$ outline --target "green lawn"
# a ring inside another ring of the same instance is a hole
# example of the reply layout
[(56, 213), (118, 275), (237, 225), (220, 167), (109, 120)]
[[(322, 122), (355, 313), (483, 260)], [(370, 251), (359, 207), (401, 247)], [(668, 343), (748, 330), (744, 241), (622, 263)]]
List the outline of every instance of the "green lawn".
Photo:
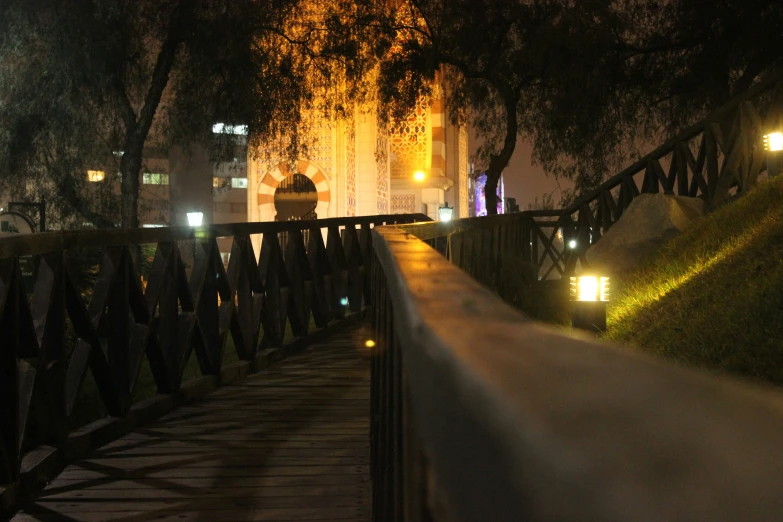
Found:
[(633, 346), (645, 351), (691, 365), (730, 372), (736, 375), (776, 384), (783, 384), (783, 243), (783, 178), (761, 183), (740, 199), (699, 220), (682, 234), (665, 245), (659, 253), (630, 274), (613, 282), (614, 295), (608, 311), (608, 330), (603, 338)]

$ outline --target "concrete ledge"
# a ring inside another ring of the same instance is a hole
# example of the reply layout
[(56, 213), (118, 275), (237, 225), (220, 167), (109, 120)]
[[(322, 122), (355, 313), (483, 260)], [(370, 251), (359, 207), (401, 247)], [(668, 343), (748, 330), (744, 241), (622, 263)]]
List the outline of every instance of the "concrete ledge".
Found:
[(287, 345), (262, 351), (253, 361), (240, 361), (224, 368), (219, 375), (208, 375), (186, 382), (178, 393), (169, 395), (159, 395), (133, 405), (127, 416), (122, 418), (109, 417), (98, 420), (70, 433), (64, 447), (41, 446), (23, 455), (19, 484), (0, 485), (0, 518), (10, 517), (24, 501), (41, 489), (71, 463), (85, 457), (95, 450), (153, 421), (183, 405), (198, 401), (219, 387), (259, 372), (288, 356), (303, 352), (311, 345), (322, 342), (330, 336), (349, 326), (357, 324), (369, 316), (369, 308), (353, 314), (306, 337), (298, 339)]

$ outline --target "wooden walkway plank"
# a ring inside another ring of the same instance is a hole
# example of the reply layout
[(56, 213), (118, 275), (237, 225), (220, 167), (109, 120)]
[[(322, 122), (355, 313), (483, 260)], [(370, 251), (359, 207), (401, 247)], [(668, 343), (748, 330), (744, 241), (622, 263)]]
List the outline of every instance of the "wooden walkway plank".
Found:
[(238, 383), (220, 388), (201, 402), (183, 407), (97, 450), (88, 457), (68, 467), (17, 515), (12, 521), (180, 521), (369, 521), (371, 513), (371, 486), (369, 474), (369, 354), (364, 344), (370, 334), (367, 324), (353, 326), (312, 347)]

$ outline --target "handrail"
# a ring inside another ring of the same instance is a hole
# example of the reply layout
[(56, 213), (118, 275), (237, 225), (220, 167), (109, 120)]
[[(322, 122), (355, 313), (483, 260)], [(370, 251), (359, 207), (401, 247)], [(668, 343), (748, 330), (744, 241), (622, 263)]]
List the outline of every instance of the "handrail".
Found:
[(373, 362), (373, 522), (443, 521), (681, 520), (746, 521), (777, 519), (782, 507), (783, 453), (778, 449), (783, 438), (783, 394), (671, 364), (623, 348), (563, 334), (527, 320), (416, 237), (396, 227), (378, 227), (372, 232), (375, 263), (373, 274), (376, 341)]
[[(371, 227), (430, 219), (419, 214), (356, 217), (274, 223), (255, 223), (133, 230), (109, 230), (43, 233), (0, 238), (0, 517), (5, 507), (4, 487), (18, 488), (26, 451), (46, 445), (55, 450), (62, 464), (70, 438), (69, 424), (75, 417), (87, 373), (91, 373), (96, 396), (109, 416), (127, 419), (137, 401), (135, 394), (141, 368), (148, 372), (158, 394), (179, 395), (188, 363), (196, 359), (199, 373), (219, 380), (224, 370), (224, 350), (230, 338), (238, 360), (253, 363), (284, 343), (287, 324), (297, 339), (309, 336), (311, 321), (320, 329), (352, 312), (361, 312), (370, 299), (369, 266), (372, 258)], [(34, 289), (27, 288), (21, 270), (21, 255), (38, 255)], [(142, 243), (154, 245), (154, 255), (140, 264), (131, 248)], [(217, 239), (231, 237), (231, 255), (226, 267), (221, 256)], [(67, 251), (77, 247), (98, 247), (89, 261)], [(254, 249), (250, 236), (263, 233), (259, 252)], [(32, 484), (47, 477), (33, 472)], [(36, 430), (27, 429), (35, 417)], [(93, 273), (94, 285), (84, 274)]]
[(582, 206), (595, 200), (606, 190), (610, 190), (620, 185), (623, 179), (644, 169), (652, 161), (658, 160), (671, 153), (679, 143), (688, 141), (698, 136), (709, 122), (719, 122), (723, 120), (739, 107), (741, 103), (752, 99), (764, 93), (778, 84), (783, 78), (783, 70), (760, 82), (743, 92), (737, 95), (725, 104), (714, 111), (703, 120), (681, 131), (678, 135), (639, 159), (631, 165), (602, 183), (599, 187), (589, 192), (560, 212), (567, 214), (572, 214), (578, 211)]
[[(538, 268), (540, 276), (545, 279), (555, 274), (564, 277), (590, 267), (587, 252), (619, 219), (635, 198), (642, 194), (660, 193), (702, 198), (712, 210), (729, 200), (732, 188), (742, 193), (754, 185), (766, 169), (766, 154), (761, 148), (766, 121), (783, 112), (783, 71), (771, 75), (731, 100), (698, 123), (690, 127), (564, 208), (552, 210), (538, 210), (467, 220), (455, 220), (452, 225), (429, 224), (411, 228), (412, 232), (440, 250), (445, 255), (449, 255), (449, 248), (443, 239), (478, 234), (478, 230), (491, 231), (491, 245), (504, 244), (505, 252), (519, 256)], [(773, 89), (780, 89), (772, 98), (764, 115), (752, 102)], [(668, 173), (661, 164), (661, 159), (669, 159)], [(634, 178), (643, 174), (641, 187)], [(499, 262), (496, 258), (488, 265), (497, 267)], [(495, 276), (484, 275), (485, 283)], [(691, 148), (698, 145), (695, 155)], [(699, 144), (692, 142), (701, 136)]]
[(282, 232), (308, 229), (314, 226), (325, 228), (336, 226), (341, 227), (365, 223), (372, 224), (391, 223), (406, 221), (410, 219), (424, 221), (431, 219), (424, 214), (394, 214), (386, 215), (319, 219), (314, 221), (252, 222), (208, 225), (196, 227), (185, 226), (171, 227), (127, 229), (109, 229), (47, 232), (25, 235), (7, 236), (0, 238), (0, 259), (23, 255), (35, 255), (78, 247), (124, 246), (172, 241), (200, 239)]

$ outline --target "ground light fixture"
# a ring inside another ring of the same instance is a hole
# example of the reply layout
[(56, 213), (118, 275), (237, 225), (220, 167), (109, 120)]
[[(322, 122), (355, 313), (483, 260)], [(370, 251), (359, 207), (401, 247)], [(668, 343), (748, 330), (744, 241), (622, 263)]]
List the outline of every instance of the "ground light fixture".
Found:
[(203, 217), (203, 213), (197, 211), (187, 212), (188, 225), (193, 227), (197, 227), (202, 225)]
[(606, 332), (606, 306), (609, 299), (609, 277), (597, 275), (570, 276), (570, 298), (573, 303), (572, 314), (572, 327), (595, 332)]
[(445, 206), (439, 208), (438, 212), (439, 220), (446, 222), (451, 220), (453, 215), (454, 207), (449, 207), (448, 203), (445, 203)]
[(763, 136), (763, 141), (764, 149), (767, 153), (767, 169), (768, 177), (775, 177), (780, 173), (781, 163), (781, 154), (783, 150), (783, 132), (772, 132)]

